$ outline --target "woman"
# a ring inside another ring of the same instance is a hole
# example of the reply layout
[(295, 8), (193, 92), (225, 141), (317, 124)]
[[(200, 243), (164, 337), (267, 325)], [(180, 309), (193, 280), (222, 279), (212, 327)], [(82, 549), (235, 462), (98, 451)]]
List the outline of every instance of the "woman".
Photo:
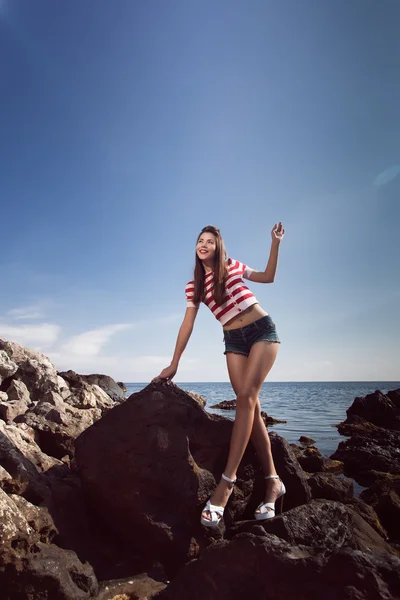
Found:
[(272, 241), (269, 259), (265, 271), (256, 271), (239, 262), (227, 257), (222, 238), (218, 228), (211, 226), (204, 227), (197, 240), (194, 279), (186, 285), (187, 308), (183, 322), (180, 328), (171, 364), (155, 378), (170, 381), (176, 374), (180, 359), (192, 332), (200, 302), (204, 302), (223, 326), (226, 358), (230, 381), (236, 396), (236, 415), (233, 428), (228, 459), (222, 478), (202, 512), (201, 523), (208, 527), (216, 527), (222, 519), (224, 510), (236, 480), (236, 473), (250, 438), (255, 448), (265, 476), (265, 497), (254, 514), (258, 521), (275, 517), (275, 501), (281, 497), (281, 509), (286, 488), (275, 470), (268, 433), (262, 418), (258, 395), (264, 381), (275, 361), (280, 343), (271, 317), (262, 309), (254, 295), (245, 284), (242, 278), (259, 283), (272, 283), (275, 277), (280, 243), (284, 235), (283, 223), (279, 222), (271, 231)]

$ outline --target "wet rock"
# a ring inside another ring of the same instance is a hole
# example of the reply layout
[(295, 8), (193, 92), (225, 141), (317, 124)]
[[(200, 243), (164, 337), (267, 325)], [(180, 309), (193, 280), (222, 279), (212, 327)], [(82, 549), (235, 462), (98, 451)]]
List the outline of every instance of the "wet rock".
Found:
[(133, 577), (119, 580), (114, 580), (102, 582), (97, 600), (126, 600), (136, 599), (139, 600), (152, 600), (158, 592), (160, 592), (166, 588), (166, 583), (156, 581), (146, 574), (140, 574)]
[(235, 410), (236, 408), (236, 400), (225, 400), (227, 401), (222, 401), (211, 406), (210, 408), (216, 409), (227, 410)]
[(290, 445), (299, 463), (304, 471), (308, 473), (315, 473), (322, 472), (339, 474), (343, 473), (343, 463), (321, 455), (320, 451), (314, 446), (307, 445), (306, 447), (300, 447), (297, 445), (292, 443)]
[(301, 436), (299, 439), (300, 443), (306, 445), (312, 445), (316, 443), (311, 437), (307, 436)]
[[(229, 410), (236, 410), (236, 400), (230, 400), (228, 401), (222, 401), (218, 403), (211, 406), (210, 408), (214, 409)], [(287, 421), (279, 420), (269, 416), (265, 411), (261, 411), (261, 415), (263, 419), (266, 426), (271, 425), (283, 423), (287, 423)]]
[(318, 554), (311, 548), (294, 546), (267, 533), (263, 536), (242, 533), (230, 541), (221, 541), (206, 549), (199, 560), (193, 561), (182, 570), (163, 592), (157, 596), (157, 600), (175, 600), (179, 598), (189, 598), (193, 600), (241, 600), (245, 597), (272, 600), (279, 598), (287, 600), (310, 600), (310, 598), (323, 598), (327, 600), (375, 600), (397, 598), (400, 594), (400, 559), (387, 554), (373, 553), (364, 553), (348, 548), (341, 549), (334, 553), (324, 553)]
[(367, 435), (375, 432), (380, 430), (384, 430), (384, 428), (379, 427), (367, 421), (361, 417), (357, 415), (350, 415), (345, 421), (337, 425), (338, 430), (340, 434), (345, 436), (360, 435)]
[(313, 499), (323, 498), (324, 499), (346, 503), (350, 502), (354, 496), (354, 486), (352, 481), (348, 479), (340, 477), (330, 473), (316, 473), (309, 478), (308, 481)]
[(400, 475), (400, 432), (387, 430), (379, 430), (367, 436), (353, 436), (347, 440), (340, 443), (337, 449), (331, 458), (335, 460), (341, 460), (344, 464), (345, 470), (345, 474), (351, 476), (361, 485), (368, 486), (374, 482), (373, 470), (389, 473), (395, 475)]

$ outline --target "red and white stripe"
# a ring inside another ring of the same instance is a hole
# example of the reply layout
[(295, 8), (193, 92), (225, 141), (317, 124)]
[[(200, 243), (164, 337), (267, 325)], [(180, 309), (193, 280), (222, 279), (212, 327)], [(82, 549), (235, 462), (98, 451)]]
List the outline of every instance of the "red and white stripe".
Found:
[[(258, 302), (256, 298), (243, 281), (243, 278), (248, 279), (253, 270), (236, 260), (228, 258), (228, 274), (225, 283), (225, 293), (222, 305), (217, 305), (213, 295), (214, 277), (213, 273), (208, 273), (205, 277), (205, 295), (204, 302), (210, 309), (214, 315), (223, 325), (231, 319), (250, 306)], [(199, 307), (193, 302), (194, 294), (194, 281), (190, 281), (186, 286), (185, 290), (188, 307)]]

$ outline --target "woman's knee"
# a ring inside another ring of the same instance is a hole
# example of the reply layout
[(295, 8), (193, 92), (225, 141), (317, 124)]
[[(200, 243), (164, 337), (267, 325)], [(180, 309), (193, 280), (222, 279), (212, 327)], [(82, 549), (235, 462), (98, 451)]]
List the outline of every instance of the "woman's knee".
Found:
[(256, 393), (248, 392), (244, 391), (237, 395), (236, 406), (236, 410), (250, 410), (255, 411), (257, 407), (258, 403), (258, 394)]

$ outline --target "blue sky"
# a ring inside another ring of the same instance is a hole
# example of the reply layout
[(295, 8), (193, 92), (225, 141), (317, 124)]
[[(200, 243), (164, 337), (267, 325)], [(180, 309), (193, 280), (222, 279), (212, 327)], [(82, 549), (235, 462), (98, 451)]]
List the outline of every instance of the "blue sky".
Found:
[[(273, 317), (283, 342), (270, 381), (400, 380), (399, 258), (400, 192), (400, 3), (394, 0), (227, 1), (156, 1), (0, 0), (0, 190), (2, 249), (0, 261), (0, 335), (45, 352), (60, 369), (105, 373), (126, 381), (146, 382), (169, 363), (185, 308), (184, 288), (192, 273), (196, 235), (206, 223), (220, 227), (230, 256), (261, 270), (267, 263), (272, 225), (282, 219), (286, 230), (274, 285), (249, 284), (263, 307)], [(203, 305), (175, 381), (227, 381), (221, 326)]]

